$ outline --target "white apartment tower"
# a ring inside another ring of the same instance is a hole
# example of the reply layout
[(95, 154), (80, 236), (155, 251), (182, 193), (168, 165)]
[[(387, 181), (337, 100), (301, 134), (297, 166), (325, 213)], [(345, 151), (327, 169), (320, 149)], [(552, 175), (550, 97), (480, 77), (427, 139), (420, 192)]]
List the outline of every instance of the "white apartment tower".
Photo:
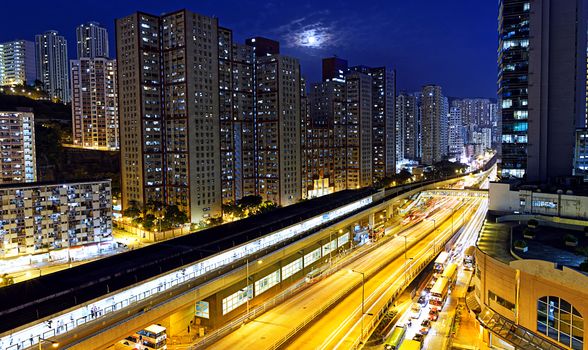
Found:
[(108, 34), (106, 28), (102, 27), (97, 22), (90, 22), (79, 25), (76, 29), (77, 51), (77, 59), (82, 58), (109, 57)]
[(68, 65), (67, 42), (63, 36), (58, 35), (58, 31), (48, 31), (42, 34), (36, 35), (35, 45), (36, 57), (36, 70), (38, 79), (41, 81), (45, 90), (52, 99), (57, 99), (64, 103), (70, 102), (70, 86), (68, 76)]
[(35, 55), (35, 46), (33, 42), (24, 40), (11, 41), (13, 42), (0, 43), (0, 86), (33, 84), (36, 78)]

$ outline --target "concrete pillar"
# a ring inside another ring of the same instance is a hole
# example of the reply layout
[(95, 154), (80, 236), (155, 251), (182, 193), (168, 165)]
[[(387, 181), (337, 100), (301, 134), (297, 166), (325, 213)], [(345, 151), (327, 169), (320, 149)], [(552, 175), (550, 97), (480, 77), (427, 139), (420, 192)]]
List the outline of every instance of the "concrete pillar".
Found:
[[(190, 305), (179, 310), (170, 316), (169, 319), (168, 333), (172, 336), (183, 333), (186, 334), (188, 326), (194, 318), (195, 312), (195, 305)], [(195, 331), (195, 327), (191, 326), (190, 332)]]
[(369, 229), (373, 229), (373, 228), (375, 225), (375, 215), (376, 214), (373, 213), (369, 214), (369, 220), (368, 218), (369, 222), (368, 225)]
[(390, 204), (386, 210), (386, 213), (388, 218), (392, 218), (394, 215), (394, 205), (392, 204)]

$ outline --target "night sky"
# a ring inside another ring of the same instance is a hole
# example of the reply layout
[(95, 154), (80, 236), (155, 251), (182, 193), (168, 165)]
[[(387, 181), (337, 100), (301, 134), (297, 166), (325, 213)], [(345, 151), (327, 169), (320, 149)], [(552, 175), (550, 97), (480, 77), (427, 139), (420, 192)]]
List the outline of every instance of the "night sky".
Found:
[(399, 90), (418, 91), (423, 84), (434, 83), (442, 86), (446, 95), (453, 97), (496, 97), (497, 1), (447, 0), (391, 0), (385, 1), (363, 0), (359, 1), (343, 0), (327, 1), (323, 0), (257, 1), (251, 0), (231, 1), (221, 0), (211, 1), (143, 0), (139, 1), (109, 0), (53, 0), (49, 1), (31, 0), (26, 1), (4, 0), (0, 6), (4, 15), (0, 24), (0, 42), (21, 39), (34, 40), (34, 35), (53, 28), (68, 39), (69, 59), (75, 58), (75, 27), (83, 22), (96, 21), (108, 28), (111, 42), (111, 56), (115, 56), (114, 43), (114, 20), (140, 10), (152, 14), (160, 14), (184, 8), (201, 14), (219, 17), (219, 25), (232, 29), (239, 43), (252, 36), (264, 36), (281, 41), (282, 53), (300, 58), (303, 74), (309, 83), (320, 81), (321, 58), (334, 55), (347, 59), (350, 65), (392, 66), (397, 70)]

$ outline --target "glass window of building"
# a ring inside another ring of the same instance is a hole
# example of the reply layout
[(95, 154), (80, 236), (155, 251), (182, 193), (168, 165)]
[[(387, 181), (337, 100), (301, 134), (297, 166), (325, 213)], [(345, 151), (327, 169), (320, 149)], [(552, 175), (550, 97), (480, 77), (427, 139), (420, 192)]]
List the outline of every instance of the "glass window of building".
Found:
[(573, 307), (570, 303), (565, 300), (555, 296), (547, 296), (539, 299), (537, 309), (537, 331), (568, 347), (579, 350), (583, 349), (583, 330), (584, 328), (582, 316), (577, 309)]

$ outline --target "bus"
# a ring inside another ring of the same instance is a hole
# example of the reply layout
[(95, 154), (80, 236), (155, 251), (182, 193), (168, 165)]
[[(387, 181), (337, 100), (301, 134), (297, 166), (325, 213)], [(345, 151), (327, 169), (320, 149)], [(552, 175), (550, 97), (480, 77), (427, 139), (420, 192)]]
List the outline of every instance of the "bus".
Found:
[(422, 348), (422, 343), (419, 341), (414, 340), (410, 339), (412, 340), (407, 340), (403, 342), (399, 348), (399, 350), (421, 350)]
[(139, 337), (139, 343), (142, 347), (140, 348), (143, 350), (167, 350), (167, 339), (166, 328), (158, 325), (152, 325), (136, 333)]
[(446, 278), (438, 278), (430, 292), (431, 297), (429, 302), (433, 305), (442, 307), (447, 297), (449, 288), (449, 280)]
[(449, 283), (450, 286), (454, 284), (456, 282), (457, 276), (457, 264), (453, 263), (447, 265), (443, 272), (440, 278), (444, 278), (448, 279)]
[(440, 273), (444, 270), (447, 263), (447, 261), (449, 257), (449, 253), (445, 251), (442, 251), (437, 258), (434, 263), (434, 267), (435, 271)]
[(393, 331), (389, 338), (388, 338), (384, 344), (384, 349), (389, 350), (397, 350), (404, 339), (406, 332), (406, 327), (404, 326), (396, 326)]

